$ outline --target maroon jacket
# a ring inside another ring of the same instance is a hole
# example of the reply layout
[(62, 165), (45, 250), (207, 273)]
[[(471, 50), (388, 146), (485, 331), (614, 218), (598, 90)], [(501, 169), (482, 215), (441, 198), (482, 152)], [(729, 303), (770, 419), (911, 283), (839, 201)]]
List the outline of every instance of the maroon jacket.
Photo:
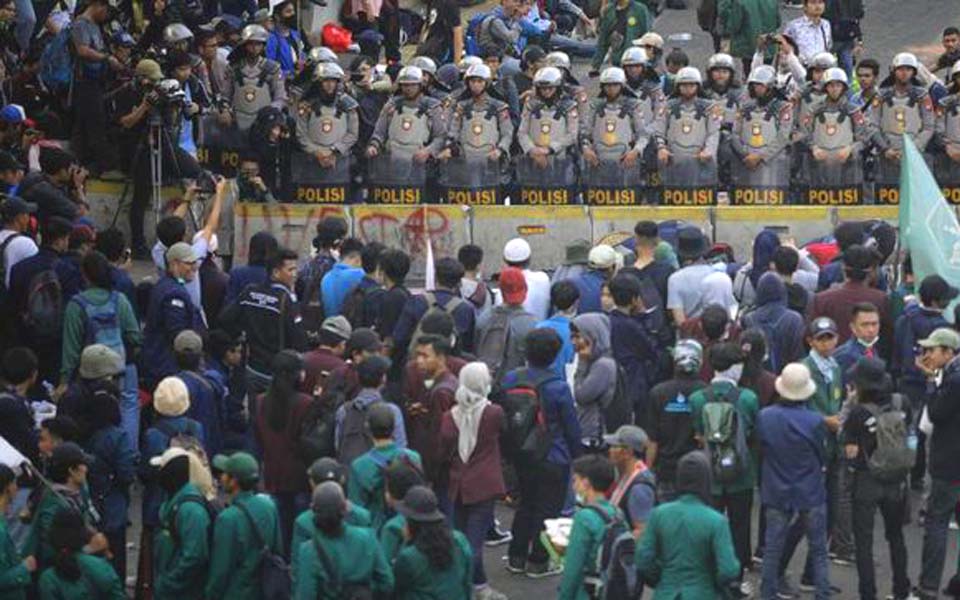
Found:
[(264, 488), (268, 493), (285, 492), (305, 492), (309, 490), (306, 473), (307, 467), (298, 452), (299, 427), (309, 410), (312, 400), (309, 396), (300, 393), (293, 403), (285, 430), (275, 431), (267, 424), (265, 394), (258, 397), (258, 412), (255, 423), (255, 432), (260, 446), (263, 450), (263, 480)]
[(476, 446), (467, 463), (463, 463), (457, 451), (459, 431), (449, 410), (443, 415), (440, 431), (444, 456), (450, 458), (448, 493), (451, 502), (455, 503), (459, 500), (463, 504), (468, 505), (502, 497), (506, 492), (503, 476), (499, 443), (499, 437), (504, 416), (502, 408), (495, 404), (490, 404), (484, 409), (479, 426)]
[[(454, 395), (458, 386), (458, 378), (448, 370), (434, 382), (433, 386), (428, 391), (423, 384), (423, 377), (414, 365), (408, 364), (405, 385), (404, 423), (409, 447), (419, 453), (422, 459), (425, 477), (435, 485), (442, 485), (446, 467), (441, 456), (440, 440), (438, 435), (442, 415), (455, 403)], [(415, 404), (420, 404), (425, 412), (411, 410)]]
[(884, 359), (889, 359), (891, 352), (890, 344), (894, 332), (889, 300), (885, 293), (862, 283), (848, 280), (839, 286), (817, 293), (814, 298), (812, 307), (809, 312), (811, 320), (821, 316), (831, 317), (837, 325), (839, 340), (838, 344), (842, 344), (848, 340), (852, 334), (849, 326), (852, 319), (851, 311), (854, 304), (861, 302), (869, 302), (877, 306), (880, 312), (880, 336), (878, 344), (878, 349)]
[(306, 394), (312, 395), (317, 386), (325, 386), (326, 380), (334, 371), (343, 366), (345, 362), (342, 358), (335, 355), (329, 348), (323, 347), (319, 347), (314, 350), (308, 352), (303, 355), (303, 362), (306, 376), (301, 386), (301, 391)]

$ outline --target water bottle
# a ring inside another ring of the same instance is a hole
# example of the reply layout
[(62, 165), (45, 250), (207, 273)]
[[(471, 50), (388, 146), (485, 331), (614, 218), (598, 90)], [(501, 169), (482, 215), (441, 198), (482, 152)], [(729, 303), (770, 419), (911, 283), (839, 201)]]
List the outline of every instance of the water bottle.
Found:
[(917, 435), (915, 431), (911, 431), (907, 437), (907, 447), (912, 451), (916, 451), (918, 446), (918, 439)]

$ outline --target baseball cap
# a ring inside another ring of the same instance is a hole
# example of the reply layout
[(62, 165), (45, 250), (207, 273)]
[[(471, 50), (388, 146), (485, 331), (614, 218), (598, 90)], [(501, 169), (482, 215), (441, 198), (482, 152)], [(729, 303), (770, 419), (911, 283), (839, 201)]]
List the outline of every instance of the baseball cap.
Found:
[(509, 263), (517, 263), (529, 260), (531, 256), (531, 248), (528, 242), (522, 238), (515, 238), (508, 241), (504, 247), (503, 256), (504, 260)]
[(0, 171), (21, 170), (25, 170), (25, 166), (10, 153), (5, 151), (0, 151)]
[(188, 352), (198, 354), (202, 352), (203, 348), (203, 342), (200, 336), (194, 330), (182, 330), (174, 339), (173, 347), (175, 352)]
[(137, 79), (148, 79), (155, 82), (163, 79), (163, 74), (159, 63), (151, 59), (143, 59), (138, 62), (135, 68), (135, 75)]
[(16, 196), (7, 196), (0, 205), (0, 214), (6, 222), (21, 214), (34, 214), (37, 210), (37, 205), (26, 201)]
[(338, 462), (336, 459), (329, 457), (323, 457), (313, 462), (310, 466), (307, 473), (311, 482), (318, 484), (328, 481), (339, 483), (345, 482), (347, 478), (347, 467)]
[(618, 256), (616, 250), (610, 246), (605, 244), (600, 244), (591, 249), (588, 256), (588, 262), (590, 267), (603, 270), (612, 268), (616, 265)]
[(526, 299), (527, 293), (527, 284), (523, 273), (521, 269), (514, 267), (507, 267), (501, 270), (499, 277), (499, 288), (506, 303), (515, 305), (520, 304)]
[(0, 120), (9, 123), (21, 123), (27, 118), (23, 107), (17, 104), (9, 104), (0, 109)]
[(950, 328), (942, 327), (935, 330), (925, 339), (918, 341), (918, 345), (924, 348), (944, 347), (954, 350), (960, 349), (960, 334)]
[(339, 484), (332, 481), (327, 481), (317, 486), (312, 495), (311, 500), (311, 509), (316, 516), (323, 517), (331, 517), (337, 515), (342, 515), (346, 509), (346, 500), (342, 489)]
[(212, 463), (213, 467), (241, 481), (248, 482), (256, 481), (259, 477), (259, 466), (255, 458), (247, 452), (236, 452), (228, 456), (221, 454), (214, 456)]
[(80, 446), (73, 442), (64, 442), (54, 448), (51, 455), (50, 462), (51, 471), (58, 467), (63, 468), (70, 468), (80, 464), (89, 465), (93, 462), (93, 457), (86, 453)]
[(815, 339), (825, 335), (837, 335), (838, 333), (836, 324), (830, 317), (819, 317), (811, 321), (811, 322), (808, 328), (809, 336)]
[(84, 348), (81, 354), (79, 370), (79, 374), (82, 379), (93, 380), (114, 376), (124, 371), (124, 363), (119, 354), (106, 345), (100, 344), (93, 344)]
[(643, 452), (648, 436), (642, 428), (631, 425), (622, 425), (613, 435), (604, 435), (603, 438), (604, 443), (609, 446), (623, 446), (632, 449), (635, 453), (639, 453)]
[(198, 260), (196, 255), (193, 250), (192, 246), (184, 242), (177, 242), (170, 247), (166, 253), (166, 260), (168, 264), (174, 261), (177, 261), (187, 263), (194, 263)]
[(351, 353), (360, 351), (373, 352), (379, 352), (382, 348), (383, 344), (378, 334), (370, 328), (359, 328), (351, 332), (347, 345), (347, 355), (349, 356)]
[(349, 321), (342, 315), (338, 315), (333, 317), (329, 317), (324, 320), (321, 326), (321, 331), (325, 331), (334, 335), (343, 340), (350, 340), (352, 332), (352, 327)]
[(402, 501), (396, 504), (396, 511), (411, 521), (420, 522), (436, 522), (441, 521), (446, 517), (439, 511), (437, 497), (431, 489), (425, 486), (414, 486), (407, 491)]
[(935, 302), (940, 302), (952, 300), (957, 297), (960, 292), (957, 288), (953, 287), (941, 276), (934, 274), (926, 277), (922, 280), (919, 290), (920, 300), (926, 307)]

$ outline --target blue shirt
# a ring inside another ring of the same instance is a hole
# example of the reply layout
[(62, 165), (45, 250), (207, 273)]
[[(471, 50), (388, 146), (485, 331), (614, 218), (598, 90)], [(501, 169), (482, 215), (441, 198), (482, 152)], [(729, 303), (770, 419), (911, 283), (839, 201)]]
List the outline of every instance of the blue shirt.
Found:
[(288, 36), (282, 35), (276, 26), (267, 40), (265, 52), (265, 57), (279, 63), (283, 74), (288, 75), (295, 72), (297, 64), (295, 58), (295, 52), (294, 47), (301, 48), (300, 35), (296, 30), (288, 30)]
[(568, 317), (557, 314), (550, 318), (540, 322), (536, 326), (536, 328), (550, 328), (557, 332), (562, 342), (561, 348), (556, 358), (551, 366), (551, 371), (555, 372), (561, 378), (566, 378), (566, 371), (565, 366), (573, 362), (575, 354), (571, 339), (571, 330), (570, 325), (571, 321)]
[(806, 403), (781, 404), (770, 406), (760, 411), (757, 428), (763, 454), (761, 488), (762, 504), (782, 510), (808, 510), (821, 505), (827, 500), (823, 475), (825, 439), (825, 428), (822, 416), (807, 407)]
[[(554, 439), (545, 459), (549, 462), (563, 466), (568, 466), (579, 453), (581, 441), (581, 432), (571, 391), (566, 381), (555, 376), (551, 370), (532, 368), (527, 369), (529, 379), (548, 378), (540, 387), (540, 399), (548, 427)], [(502, 387), (506, 389), (514, 386), (519, 378), (519, 369), (507, 373), (502, 380)]]
[(324, 314), (327, 318), (339, 315), (345, 298), (364, 276), (364, 272), (362, 268), (351, 266), (344, 263), (336, 263), (331, 270), (324, 275), (321, 285)]
[(185, 416), (199, 423), (203, 429), (205, 436), (203, 442), (205, 450), (208, 456), (213, 456), (221, 452), (223, 445), (224, 422), (226, 413), (225, 399), (226, 391), (217, 380), (192, 371), (180, 371), (176, 376), (184, 382), (188, 390), (190, 405)]
[[(197, 147), (194, 139), (193, 130), (193, 122), (188, 116), (184, 115), (180, 129), (179, 144), (180, 148), (192, 156), (196, 157), (197, 153)], [(184, 85), (182, 88), (185, 94), (185, 102), (192, 102), (192, 93), (189, 85)]]
[[(848, 376), (848, 372), (859, 359), (866, 355), (867, 347), (860, 343), (857, 338), (851, 337), (844, 343), (837, 347), (833, 355), (834, 359), (840, 368), (844, 385), (849, 383)], [(879, 343), (873, 344), (874, 353), (874, 357), (880, 358), (878, 349)]]
[(601, 297), (603, 285), (606, 283), (606, 278), (602, 272), (592, 269), (590, 269), (573, 279), (573, 282), (577, 287), (580, 293), (578, 309), (578, 314), (582, 314), (596, 312), (602, 312)]

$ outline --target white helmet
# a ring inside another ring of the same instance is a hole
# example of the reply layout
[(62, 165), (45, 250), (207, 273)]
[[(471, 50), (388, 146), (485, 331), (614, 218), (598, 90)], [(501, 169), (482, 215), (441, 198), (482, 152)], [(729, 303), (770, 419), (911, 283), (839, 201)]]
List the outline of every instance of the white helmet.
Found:
[(810, 63), (810, 68), (814, 68), (822, 70), (825, 70), (836, 67), (838, 63), (836, 57), (832, 54), (828, 52), (822, 52), (813, 56)]
[(437, 72), (437, 66), (434, 60), (425, 56), (417, 56), (410, 61), (408, 66), (417, 67), (423, 72), (435, 77)]
[(492, 78), (492, 70), (485, 64), (481, 63), (470, 66), (465, 72), (464, 79), (478, 78), (489, 82)]
[(900, 67), (909, 67), (917, 71), (919, 70), (919, 62), (917, 58), (914, 54), (907, 52), (902, 52), (894, 56), (891, 66), (894, 70)]
[(163, 31), (163, 39), (166, 44), (174, 44), (183, 41), (193, 39), (194, 35), (183, 23), (174, 23), (165, 27)]
[(649, 58), (646, 52), (643, 48), (633, 46), (626, 49), (623, 54), (621, 60), (621, 67), (634, 66), (638, 65), (647, 66), (649, 62)]
[(663, 49), (664, 43), (663, 37), (654, 32), (647, 32), (638, 39), (633, 41), (631, 45), (638, 46), (651, 46), (661, 50)]
[(241, 33), (241, 45), (247, 42), (251, 41), (265, 43), (267, 42), (269, 35), (266, 29), (260, 25), (252, 24), (244, 27)]
[(407, 66), (402, 68), (398, 74), (397, 79), (397, 84), (421, 84), (423, 81), (423, 72), (419, 67), (413, 66)]
[(707, 68), (708, 72), (714, 69), (721, 68), (729, 69), (731, 72), (735, 72), (735, 65), (733, 57), (731, 55), (724, 53), (717, 53), (710, 57)]
[(568, 54), (560, 51), (555, 51), (547, 54), (545, 58), (545, 64), (548, 66), (566, 70), (568, 72), (571, 68), (571, 62)]
[(842, 68), (834, 67), (826, 70), (823, 76), (823, 80), (822, 81), (824, 86), (832, 82), (841, 82), (845, 87), (849, 87), (849, 81), (845, 71)]
[(698, 85), (702, 85), (702, 77), (700, 71), (694, 67), (687, 66), (680, 69), (677, 73), (675, 80), (675, 84), (678, 85), (688, 83), (693, 83)]
[(337, 63), (321, 63), (316, 67), (315, 74), (315, 78), (320, 81), (333, 79), (338, 81), (344, 79), (344, 71)]
[(952, 66), (949, 73), (949, 79), (955, 79), (953, 78), (960, 74), (960, 60), (957, 60)]
[(761, 84), (767, 86), (773, 85), (776, 80), (776, 71), (771, 65), (761, 65), (751, 71), (749, 75), (747, 83), (750, 84)]
[(559, 87), (562, 83), (563, 79), (563, 75), (558, 68), (550, 66), (539, 69), (534, 77), (533, 85), (540, 87)]
[(471, 55), (464, 55), (457, 66), (460, 72), (464, 73), (472, 66), (480, 64), (484, 64), (483, 60), (479, 57)]
[(338, 56), (330, 48), (323, 46), (319, 46), (311, 49), (308, 54), (308, 61), (315, 64), (328, 63), (338, 63)]
[(601, 85), (608, 84), (626, 84), (626, 75), (622, 68), (615, 67), (609, 67), (602, 72), (599, 81)]

